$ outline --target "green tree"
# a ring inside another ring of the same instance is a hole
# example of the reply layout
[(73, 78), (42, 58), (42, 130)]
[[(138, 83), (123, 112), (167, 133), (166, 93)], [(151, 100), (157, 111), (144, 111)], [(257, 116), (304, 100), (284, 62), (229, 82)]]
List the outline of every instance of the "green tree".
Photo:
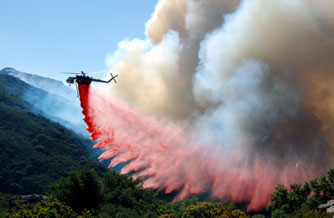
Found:
[(225, 205), (224, 206), (223, 214), (219, 217), (224, 218), (249, 218), (246, 214), (246, 213), (236, 208), (236, 206), (232, 203)]
[(74, 171), (70, 173), (68, 177), (63, 177), (55, 183), (50, 185), (50, 195), (58, 199), (63, 202), (65, 202), (72, 208), (77, 212), (80, 213), (85, 209), (91, 210), (92, 209), (98, 209), (99, 206), (103, 199), (102, 192), (101, 184), (97, 175), (94, 169), (86, 169), (84, 170)]
[(9, 200), (11, 197), (11, 195), (5, 194), (4, 194), (0, 192), (0, 217), (3, 217), (5, 212), (8, 210), (9, 206)]
[(271, 218), (286, 218), (287, 216), (287, 215), (283, 209), (277, 209), (273, 210), (271, 214)]
[(333, 214), (329, 214), (323, 211), (309, 210), (299, 210), (292, 213), (290, 214), (286, 217), (297, 218), (332, 218), (333, 216)]
[[(155, 192), (151, 189), (144, 189), (142, 186), (142, 180), (133, 180), (130, 176), (121, 175), (115, 172), (109, 172), (104, 174), (102, 181), (103, 187), (103, 200), (104, 204), (99, 212), (106, 214), (108, 210), (108, 213), (114, 216), (121, 213), (124, 214), (127, 209), (133, 209), (137, 212), (137, 216), (143, 217), (153, 212), (153, 217), (157, 217), (159, 213), (159, 201)], [(127, 211), (131, 214), (135, 212)]]
[(305, 182), (304, 185), (296, 184), (290, 184), (290, 190), (283, 185), (278, 185), (275, 191), (271, 197), (271, 204), (267, 208), (267, 210), (272, 213), (272, 217), (286, 217), (296, 213), (301, 214), (309, 214), (306, 216), (313, 216), (310, 211), (315, 210), (321, 204), (325, 203), (329, 200), (334, 199), (334, 169), (328, 170), (327, 176), (323, 176), (319, 178), (314, 179), (309, 182)]
[(222, 205), (221, 203), (211, 202), (197, 202), (197, 204), (195, 205), (190, 205), (184, 213), (182, 218), (214, 218), (218, 217), (225, 218), (248, 218), (248, 216), (242, 211), (236, 208), (234, 204), (232, 204)]
[(271, 201), (272, 203), (266, 208), (270, 211), (282, 210), (282, 212), (287, 213), (285, 212), (289, 211), (288, 197), (288, 190), (284, 185), (280, 184), (275, 188), (275, 192), (271, 195)]
[(57, 182), (50, 185), (50, 195), (69, 205), (72, 208), (78, 213), (81, 213), (85, 208), (90, 210), (99, 217), (151, 217), (157, 218), (162, 211), (161, 200), (158, 199), (156, 193), (151, 189), (143, 189), (141, 180), (132, 180), (130, 176), (121, 175), (115, 172), (109, 172), (104, 174), (103, 178), (99, 177), (93, 169), (86, 170), (72, 171), (68, 177), (64, 177), (58, 180)]
[(165, 213), (161, 215), (160, 214), (159, 218), (178, 218), (179, 216), (175, 213)]
[(4, 217), (7, 218), (28, 218), (35, 217), (62, 218), (64, 217), (69, 218), (77, 218), (78, 214), (71, 209), (70, 207), (63, 205), (60, 201), (56, 200), (55, 200), (51, 202), (47, 202), (39, 203), (35, 205), (31, 208), (30, 207), (26, 205), (22, 205), (18, 207), (19, 208), (14, 211), (5, 213)]
[(173, 216), (175, 215), (178, 217), (182, 217), (185, 212), (190, 205), (195, 205), (198, 203), (199, 199), (195, 196), (184, 199), (185, 200), (181, 201), (167, 202), (162, 205), (163, 206), (162, 210), (163, 212), (161, 213), (165, 215), (168, 217), (167, 215)]

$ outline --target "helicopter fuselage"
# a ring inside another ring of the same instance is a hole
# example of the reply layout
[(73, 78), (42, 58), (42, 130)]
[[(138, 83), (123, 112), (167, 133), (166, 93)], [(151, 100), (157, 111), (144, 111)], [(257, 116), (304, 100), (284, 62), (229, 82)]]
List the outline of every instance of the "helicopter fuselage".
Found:
[(78, 75), (79, 76), (74, 77), (70, 77), (65, 81), (70, 84), (74, 84), (76, 82), (79, 84), (89, 84), (93, 81), (95, 80), (92, 78), (91, 77)]
[(90, 84), (93, 80), (93, 78), (86, 76), (77, 75), (75, 79), (78, 84)]

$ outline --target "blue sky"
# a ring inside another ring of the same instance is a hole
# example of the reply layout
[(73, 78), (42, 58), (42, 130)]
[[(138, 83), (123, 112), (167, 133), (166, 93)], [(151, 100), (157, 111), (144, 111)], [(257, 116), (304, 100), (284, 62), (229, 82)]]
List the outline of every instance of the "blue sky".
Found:
[(54, 1), (38, 0), (0, 0), (0, 69), (7, 67), (13, 67), (21, 71), (38, 74), (54, 78), (63, 79), (64, 76), (58, 76), (57, 72), (68, 71), (77, 72), (82, 70), (87, 71), (97, 71), (106, 69), (105, 62), (105, 55), (116, 50), (118, 42), (124, 39), (139, 38), (145, 38), (145, 23), (151, 16), (154, 10), (157, 0), (145, 0), (141, 1), (131, 0), (58, 0)]

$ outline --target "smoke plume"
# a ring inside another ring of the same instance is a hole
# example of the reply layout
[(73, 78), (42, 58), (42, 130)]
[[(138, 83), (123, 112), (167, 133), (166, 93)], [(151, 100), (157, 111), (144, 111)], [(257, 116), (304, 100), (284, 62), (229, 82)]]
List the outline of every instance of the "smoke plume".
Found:
[(334, 135), (332, 131), (334, 126), (334, 97), (333, 93), (334, 71), (334, 3), (330, 0), (317, 1), (309, 0), (244, 0), (240, 1), (220, 0), (160, 0), (146, 26), (147, 40), (136, 39), (120, 42), (118, 50), (107, 57), (107, 63), (111, 70), (120, 74), (119, 83), (108, 90), (99, 90), (93, 87), (80, 86), (81, 101), (86, 122), (92, 138), (99, 142), (94, 146), (106, 150), (100, 159), (111, 159), (111, 167), (123, 162), (129, 163), (123, 168), (122, 173), (136, 172), (134, 176), (143, 178), (145, 187), (156, 188), (168, 192), (179, 191), (178, 199), (209, 191), (213, 199), (249, 202), (248, 210), (260, 209), (267, 204), (276, 184), (301, 182), (323, 173), (333, 166)]

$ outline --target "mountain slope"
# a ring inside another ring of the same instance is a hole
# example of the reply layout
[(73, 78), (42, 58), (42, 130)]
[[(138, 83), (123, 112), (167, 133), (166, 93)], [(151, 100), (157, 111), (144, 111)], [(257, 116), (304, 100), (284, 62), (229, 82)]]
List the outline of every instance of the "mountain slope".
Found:
[(36, 114), (30, 112), (34, 106), (21, 99), (25, 89), (32, 89), (29, 85), (14, 77), (6, 75), (0, 75), (0, 165), (0, 192), (17, 194), (42, 193), (46, 191), (48, 184), (65, 175), (72, 170), (86, 167), (90, 167), (94, 168), (100, 172), (106, 171), (106, 168), (98, 164), (90, 158), (88, 153), (85, 147), (91, 142), (79, 137), (59, 124), (53, 122)]
[[(10, 93), (15, 94), (21, 97), (33, 107), (31, 109), (47, 118), (59, 123), (75, 132), (88, 138), (88, 134), (85, 130), (85, 124), (83, 121), (80, 104), (73, 91), (59, 81), (35, 75), (19, 72), (12, 68), (5, 68), (0, 71), (0, 75), (13, 75), (23, 81), (25, 85), (16, 83), (6, 85), (7, 89)], [(52, 94), (58, 89), (59, 94)], [(42, 86), (45, 88), (40, 88)], [(29, 82), (25, 81), (29, 80)]]
[(43, 90), (49, 93), (61, 96), (62, 97), (68, 99), (75, 99), (76, 95), (75, 91), (62, 83), (61, 81), (56, 80), (49, 78), (48, 78), (33, 74), (30, 74), (18, 71), (14, 68), (6, 67), (0, 71), (0, 74), (6, 74), (17, 77), (18, 78), (28, 84), (35, 87)]

